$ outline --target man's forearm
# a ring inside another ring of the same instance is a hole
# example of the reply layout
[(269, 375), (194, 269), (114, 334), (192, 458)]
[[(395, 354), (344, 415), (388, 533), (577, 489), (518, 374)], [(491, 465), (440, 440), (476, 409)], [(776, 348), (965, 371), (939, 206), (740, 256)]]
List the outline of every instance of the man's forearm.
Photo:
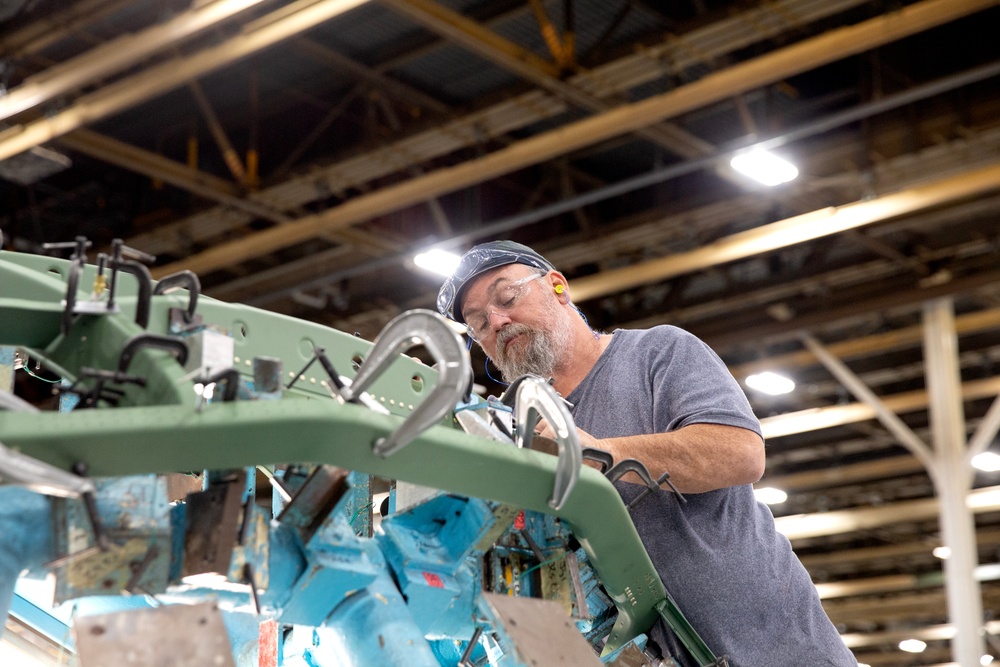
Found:
[(763, 474), (764, 452), (762, 439), (755, 432), (737, 427), (708, 424), (696, 424), (668, 433), (601, 439), (583, 437), (585, 446), (594, 446), (611, 452), (616, 461), (631, 458), (641, 461), (647, 468), (654, 480), (669, 470), (671, 482), (683, 493), (700, 493), (758, 481)]

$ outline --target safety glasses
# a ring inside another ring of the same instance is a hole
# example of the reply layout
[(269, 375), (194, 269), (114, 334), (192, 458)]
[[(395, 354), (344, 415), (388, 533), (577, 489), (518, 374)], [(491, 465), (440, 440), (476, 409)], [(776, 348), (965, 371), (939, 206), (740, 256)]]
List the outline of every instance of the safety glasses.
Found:
[(465, 315), (466, 329), (469, 337), (478, 342), (490, 333), (490, 315), (496, 313), (509, 314), (530, 292), (532, 283), (545, 276), (547, 272), (538, 272), (510, 282), (499, 285), (483, 309), (471, 311)]

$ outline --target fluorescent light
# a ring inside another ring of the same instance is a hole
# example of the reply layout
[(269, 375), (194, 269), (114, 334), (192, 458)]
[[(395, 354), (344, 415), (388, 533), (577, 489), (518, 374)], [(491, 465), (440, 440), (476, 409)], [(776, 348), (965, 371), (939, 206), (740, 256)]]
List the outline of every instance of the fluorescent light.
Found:
[(940, 546), (933, 549), (932, 554), (936, 557), (943, 560), (949, 558), (951, 554), (951, 549), (947, 546)]
[(757, 500), (768, 505), (779, 504), (784, 502), (787, 498), (787, 493), (779, 489), (771, 487), (762, 487), (760, 488), (754, 489), (754, 494)]
[(981, 471), (992, 472), (1000, 471), (1000, 455), (994, 452), (983, 452), (972, 458), (972, 465)]
[(773, 395), (777, 395), (790, 393), (795, 387), (795, 383), (790, 379), (784, 376), (768, 371), (761, 373), (748, 376), (745, 380), (747, 386), (758, 391)]
[(993, 660), (993, 656), (988, 654), (984, 654), (980, 659), (980, 663), (983, 667), (987, 667), (988, 665), (992, 664)]
[(799, 173), (797, 168), (790, 162), (768, 151), (759, 149), (754, 150), (734, 156), (730, 163), (733, 169), (767, 186), (775, 186), (795, 179)]
[(415, 265), (423, 269), (440, 275), (449, 276), (457, 269), (461, 257), (453, 253), (436, 248), (420, 253), (414, 256), (413, 260)]
[(926, 643), (918, 639), (908, 639), (900, 642), (899, 647), (902, 651), (913, 653), (922, 653), (926, 648)]

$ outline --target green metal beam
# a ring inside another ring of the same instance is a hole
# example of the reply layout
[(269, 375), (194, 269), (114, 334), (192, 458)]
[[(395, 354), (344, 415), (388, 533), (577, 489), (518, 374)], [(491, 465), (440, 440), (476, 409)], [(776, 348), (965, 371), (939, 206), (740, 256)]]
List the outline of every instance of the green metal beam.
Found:
[(116, 476), (184, 470), (217, 469), (298, 462), (330, 464), (361, 472), (437, 488), (460, 495), (483, 498), (560, 516), (569, 523), (619, 610), (619, 617), (607, 646), (616, 647), (652, 626), (658, 614), (655, 605), (666, 597), (664, 587), (642, 545), (619, 495), (607, 479), (595, 470), (584, 467), (578, 483), (561, 512), (554, 512), (548, 505), (555, 478), (556, 458), (543, 453), (477, 438), (444, 426), (434, 427), (397, 454), (384, 459), (372, 454), (371, 443), (391, 432), (402, 421), (398, 416), (378, 414), (362, 406), (315, 398), (290, 398), (279, 401), (240, 401), (207, 405), (201, 412), (191, 406), (160, 406), (78, 411), (46, 415), (0, 412), (0, 431), (7, 446), (65, 469), (83, 460), (93, 476)]
[[(584, 468), (575, 488), (560, 512), (549, 508), (558, 459), (543, 453), (470, 436), (457, 429), (450, 415), (398, 453), (384, 459), (372, 453), (372, 442), (393, 432), (435, 382), (437, 372), (404, 355), (383, 374), (369, 392), (393, 414), (379, 414), (363, 406), (334, 401), (315, 366), (281, 401), (238, 401), (197, 407), (191, 379), (169, 353), (154, 349), (138, 354), (129, 372), (146, 376), (147, 388), (130, 387), (121, 408), (38, 414), (0, 412), (0, 437), (6, 445), (66, 470), (83, 461), (93, 477), (208, 469), (213, 470), (285, 463), (322, 463), (559, 516), (569, 523), (620, 612), (605, 649), (611, 652), (653, 625), (666, 591), (635, 530), (625, 506), (611, 483), (594, 469)], [(83, 365), (112, 370), (126, 341), (143, 331), (133, 321), (135, 283), (126, 275), (120, 282), (121, 313), (81, 316), (65, 337), (58, 332), (68, 261), (0, 251), (0, 344), (41, 348), (68, 373), (76, 374)], [(207, 324), (232, 333), (235, 347), (234, 365), (250, 375), (254, 356), (281, 357), (288, 382), (313, 355), (314, 346), (324, 347), (340, 374), (354, 377), (353, 359), (366, 355), (372, 344), (347, 333), (245, 306), (201, 298), (197, 310)], [(148, 331), (167, 334), (169, 309), (186, 307), (187, 292), (153, 297)], [(80, 281), (81, 298), (85, 298), (93, 279), (93, 267), (88, 267)]]

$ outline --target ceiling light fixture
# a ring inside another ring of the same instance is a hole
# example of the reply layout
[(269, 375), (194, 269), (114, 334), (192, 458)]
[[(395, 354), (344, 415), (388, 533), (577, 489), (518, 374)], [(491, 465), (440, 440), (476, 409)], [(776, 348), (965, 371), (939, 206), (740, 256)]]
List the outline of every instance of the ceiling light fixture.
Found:
[(413, 256), (413, 261), (416, 266), (433, 273), (445, 276), (450, 276), (457, 268), (461, 258), (456, 254), (436, 248), (433, 248)]
[(774, 186), (791, 181), (797, 177), (799, 173), (798, 169), (790, 162), (764, 149), (754, 149), (748, 152), (737, 154), (731, 159), (730, 164), (736, 171), (757, 181), (767, 186)]
[(980, 658), (980, 664), (984, 667), (986, 667), (993, 663), (994, 658), (992, 655), (986, 654)]
[(899, 642), (899, 648), (905, 652), (916, 653), (922, 653), (926, 648), (927, 644), (919, 639), (907, 639)]
[(994, 452), (983, 452), (972, 458), (972, 465), (979, 470), (987, 472), (993, 472), (1000, 471), (1000, 455)]
[(787, 500), (787, 493), (779, 489), (772, 487), (763, 487), (754, 489), (754, 494), (757, 500), (768, 505), (780, 504)]
[(932, 550), (932, 555), (940, 559), (944, 560), (950, 557), (951, 553), (950, 547), (946, 546), (938, 546)]
[(777, 395), (790, 393), (795, 387), (795, 383), (790, 379), (784, 376), (768, 371), (748, 376), (745, 380), (747, 386), (758, 391), (772, 395)]

